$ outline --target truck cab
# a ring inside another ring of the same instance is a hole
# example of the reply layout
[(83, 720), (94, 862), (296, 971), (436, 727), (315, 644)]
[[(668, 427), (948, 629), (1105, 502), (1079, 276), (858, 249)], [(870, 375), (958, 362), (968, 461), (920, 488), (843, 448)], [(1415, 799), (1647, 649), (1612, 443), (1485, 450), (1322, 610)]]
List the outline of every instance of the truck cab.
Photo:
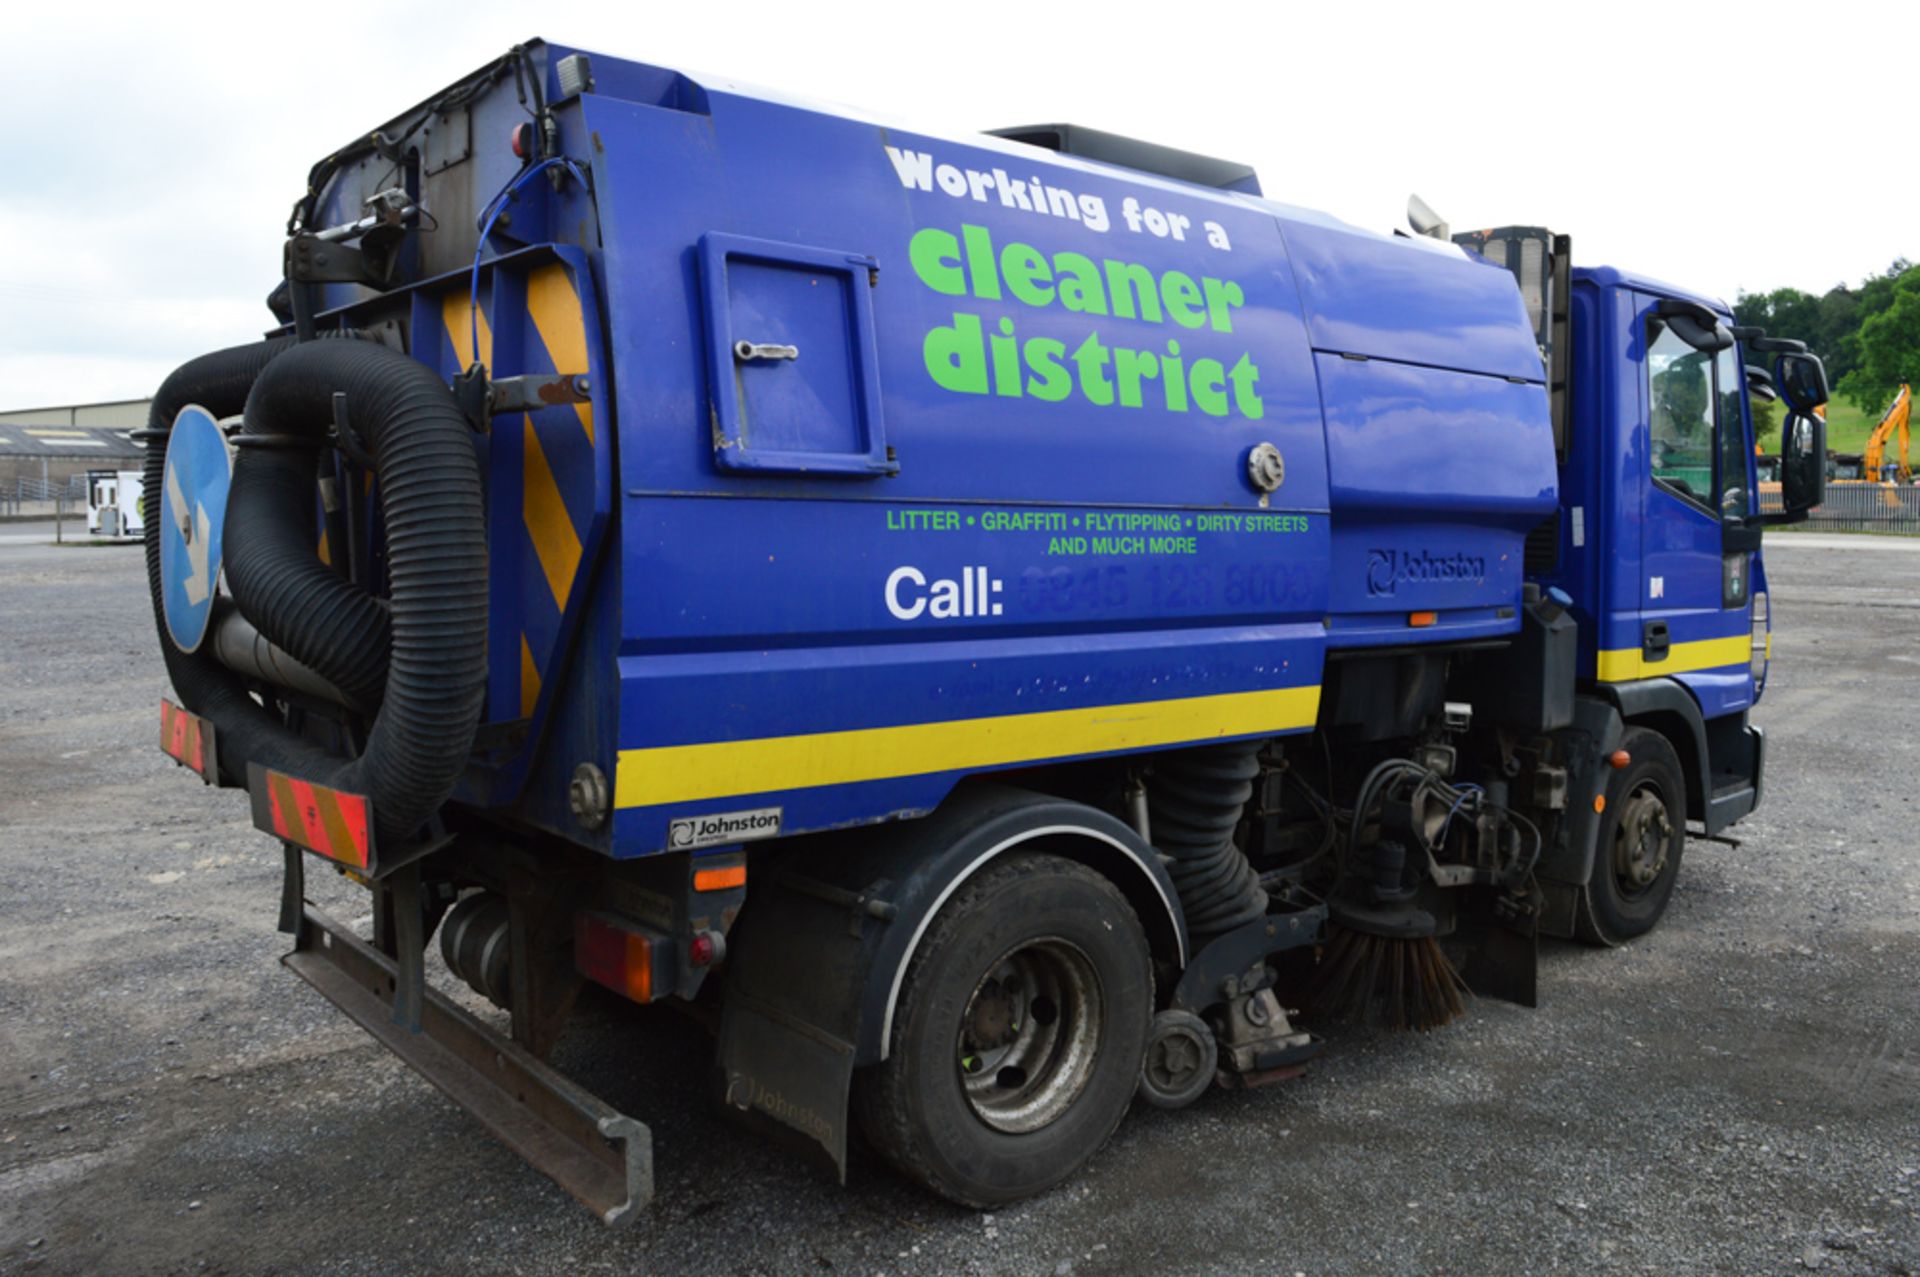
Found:
[[(1685, 818), (1711, 837), (1755, 808), (1763, 788), (1764, 734), (1748, 717), (1764, 686), (1770, 651), (1770, 618), (1760, 537), (1765, 523), (1797, 521), (1817, 500), (1822, 478), (1790, 457), (1824, 455), (1824, 425), (1810, 400), (1791, 405), (1783, 454), (1793, 475), (1784, 513), (1761, 514), (1750, 387), (1773, 395), (1773, 385), (1799, 375), (1805, 348), (1736, 327), (1724, 302), (1613, 267), (1571, 267), (1569, 239), (1537, 228), (1513, 227), (1458, 236), (1457, 241), (1515, 272), (1549, 367), (1560, 505), (1527, 541), (1527, 580), (1566, 599), (1577, 628), (1576, 674), (1583, 726), (1609, 739), (1638, 727), (1656, 732), (1672, 749), (1684, 779)], [(1561, 930), (1615, 940), (1595, 918), (1591, 902), (1609, 845), (1562, 856)], [(1575, 802), (1569, 852), (1604, 822), (1635, 846), (1648, 841), (1587, 803)], [(1650, 869), (1629, 854), (1616, 858), (1628, 895)], [(1579, 798), (1604, 799), (1598, 786)]]

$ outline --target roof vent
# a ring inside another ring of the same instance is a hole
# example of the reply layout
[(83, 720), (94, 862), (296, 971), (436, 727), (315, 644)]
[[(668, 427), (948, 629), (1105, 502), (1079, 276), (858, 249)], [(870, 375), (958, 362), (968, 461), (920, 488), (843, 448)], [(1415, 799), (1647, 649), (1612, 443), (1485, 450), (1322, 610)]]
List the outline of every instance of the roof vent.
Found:
[(1213, 188), (1260, 196), (1261, 190), (1255, 170), (1248, 165), (1197, 154), (1073, 124), (1053, 123), (988, 130), (989, 134), (1079, 157)]

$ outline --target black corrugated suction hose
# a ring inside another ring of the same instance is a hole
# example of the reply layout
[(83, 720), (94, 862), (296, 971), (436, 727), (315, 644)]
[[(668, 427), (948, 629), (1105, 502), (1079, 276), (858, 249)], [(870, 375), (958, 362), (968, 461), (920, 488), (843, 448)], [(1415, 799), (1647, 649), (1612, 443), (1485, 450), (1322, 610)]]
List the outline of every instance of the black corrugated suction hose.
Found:
[(1259, 740), (1202, 747), (1162, 755), (1154, 761), (1148, 784), (1149, 821), (1154, 847), (1173, 858), (1168, 867), (1197, 949), (1202, 941), (1263, 916), (1269, 900), (1234, 835), (1259, 773)]
[(294, 346), (294, 338), (286, 337), (208, 353), (183, 364), (163, 382), (149, 408), (142, 487), (150, 517), (145, 520), (144, 545), (159, 644), (173, 688), (185, 707), (213, 722), (221, 771), (244, 781), (248, 760), (308, 777), (338, 765), (338, 760), (292, 732), (248, 695), (239, 677), (215, 660), (208, 645), (191, 654), (181, 652), (171, 641), (165, 620), (160, 570), (161, 521), (168, 517), (163, 491), (166, 448), (175, 417), (187, 404), (199, 404), (219, 419), (240, 413), (254, 381), (269, 362)]
[[(379, 839), (390, 843), (410, 837), (446, 800), (468, 760), (485, 690), (487, 563), (480, 475), (467, 421), (436, 374), (403, 354), (370, 343), (326, 341), (241, 348), (196, 360), (171, 377), (153, 406), (154, 430), (165, 431), (181, 404), (197, 401), (218, 415), (232, 415), (236, 385), (244, 379), (245, 434), (308, 437), (319, 448), (333, 422), (333, 395), (344, 393), (349, 427), (376, 463), (386, 541), (389, 600), (383, 605), (318, 562), (313, 448), (245, 447), (236, 465), (225, 530), (226, 578), (241, 611), (267, 638), (356, 697), (381, 706), (361, 756), (346, 762), (289, 732), (248, 697), (237, 679), (208, 656), (183, 657), (160, 630), (170, 674), (188, 707), (214, 721), (223, 769), (240, 778), (249, 760), (371, 797)], [(149, 436), (147, 470), (153, 493), (163, 483), (164, 437)], [(159, 609), (158, 541), (156, 520), (148, 533), (149, 570)]]

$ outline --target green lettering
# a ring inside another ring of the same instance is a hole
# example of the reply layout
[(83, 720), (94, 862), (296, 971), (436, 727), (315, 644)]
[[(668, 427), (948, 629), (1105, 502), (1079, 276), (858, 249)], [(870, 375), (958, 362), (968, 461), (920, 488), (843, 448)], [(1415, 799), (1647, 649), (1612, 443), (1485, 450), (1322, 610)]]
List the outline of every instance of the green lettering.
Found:
[(909, 247), (909, 260), (916, 274), (931, 290), (944, 295), (959, 296), (966, 292), (965, 277), (960, 265), (958, 239), (949, 232), (935, 228), (923, 228), (912, 237)]
[(943, 389), (960, 393), (985, 394), (989, 389), (980, 317), (956, 312), (953, 325), (936, 327), (927, 334), (923, 348), (925, 366), (933, 381)]
[(1104, 262), (1107, 288), (1112, 299), (1113, 313), (1120, 318), (1139, 318), (1156, 323), (1164, 321), (1153, 273), (1143, 265), (1109, 259)]
[(1065, 343), (1051, 338), (1035, 338), (1026, 343), (1025, 356), (1028, 367), (1038, 376), (1026, 381), (1026, 392), (1037, 399), (1047, 402), (1059, 402), (1069, 397), (1073, 386), (1072, 378), (1060, 361), (1066, 350)]
[(1249, 419), (1258, 420), (1264, 416), (1264, 404), (1255, 388), (1259, 374), (1258, 367), (1251, 363), (1250, 355), (1244, 353), (1233, 367), (1230, 377), (1233, 384), (1235, 403), (1241, 415)]
[(1064, 252), (1054, 256), (1053, 265), (1060, 303), (1064, 310), (1104, 317), (1109, 313), (1105, 293), (1098, 270), (1089, 257), (1073, 252)]
[(1244, 292), (1237, 283), (1204, 277), (1202, 281), (1210, 324), (1215, 331), (1226, 333), (1232, 332), (1232, 308), (1244, 304)]
[(1079, 384), (1087, 399), (1096, 406), (1110, 406), (1114, 401), (1114, 392), (1105, 372), (1109, 356), (1107, 350), (1101, 345), (1097, 333), (1091, 333), (1074, 352), (1073, 357), (1078, 369)]
[(1192, 278), (1180, 271), (1170, 271), (1161, 277), (1161, 295), (1165, 302), (1167, 312), (1176, 323), (1186, 328), (1198, 328), (1206, 322), (1206, 316), (1201, 306), (1201, 290)]
[(1141, 377), (1156, 377), (1158, 372), (1158, 362), (1154, 353), (1124, 348), (1117, 348), (1113, 351), (1115, 378), (1118, 385), (1118, 402), (1125, 407), (1142, 407)]
[(1032, 306), (1047, 306), (1053, 301), (1052, 275), (1044, 256), (1031, 246), (1016, 242), (1003, 249), (1000, 258), (1000, 267), (1009, 291), (1015, 299)]
[(1192, 362), (1190, 373), (1190, 383), (1194, 403), (1205, 413), (1215, 417), (1228, 415), (1229, 409), (1228, 400), (1225, 390), (1225, 373), (1223, 365), (1216, 359), (1204, 358)]
[(1181, 347), (1177, 340), (1169, 339), (1166, 344), (1167, 355), (1161, 359), (1162, 382), (1168, 410), (1185, 413), (1189, 410), (1184, 364), (1181, 358)]
[(985, 228), (963, 223), (962, 232), (965, 246), (967, 271), (974, 296), (986, 300), (998, 300), (1002, 297), (995, 262), (990, 232)]
[(989, 339), (992, 355), (993, 378), (995, 393), (1003, 397), (1021, 397), (1021, 385), (1017, 344), (1014, 338), (1014, 324), (1010, 318), (1001, 318), (998, 325), (1000, 334)]

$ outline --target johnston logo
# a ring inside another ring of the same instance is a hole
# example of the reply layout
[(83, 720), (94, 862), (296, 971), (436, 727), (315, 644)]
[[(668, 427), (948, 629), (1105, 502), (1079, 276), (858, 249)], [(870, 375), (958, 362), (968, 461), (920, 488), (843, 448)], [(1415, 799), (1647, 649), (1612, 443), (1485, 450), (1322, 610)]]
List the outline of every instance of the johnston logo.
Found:
[(1367, 593), (1374, 597), (1392, 597), (1402, 584), (1417, 584), (1462, 582), (1477, 585), (1485, 584), (1485, 558), (1460, 553), (1436, 555), (1426, 551), (1403, 551), (1375, 549), (1369, 552), (1367, 571)]
[(769, 808), (673, 819), (669, 828), (669, 848), (681, 850), (773, 837), (780, 833), (783, 808)]

